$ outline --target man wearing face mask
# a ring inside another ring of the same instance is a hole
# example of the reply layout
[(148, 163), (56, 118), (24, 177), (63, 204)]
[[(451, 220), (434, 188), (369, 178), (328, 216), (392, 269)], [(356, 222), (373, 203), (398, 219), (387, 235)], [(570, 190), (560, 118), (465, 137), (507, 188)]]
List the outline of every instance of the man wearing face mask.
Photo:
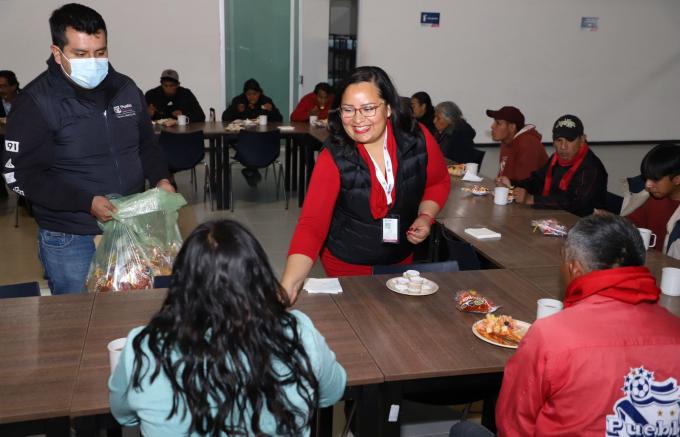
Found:
[(157, 144), (143, 95), (131, 79), (115, 71), (108, 61), (106, 25), (101, 15), (88, 7), (72, 3), (55, 10), (49, 20), (52, 35), (51, 56), (47, 61), (48, 69), (27, 85), (12, 106), (12, 122), (8, 124), (2, 155), (2, 172), (11, 190), (32, 202), (34, 215), (39, 227), (39, 254), (53, 294), (81, 292), (94, 251), (94, 236), (101, 233), (96, 220), (109, 221), (115, 209), (106, 196), (110, 194), (127, 195), (144, 191), (146, 178), (151, 185), (173, 192), (165, 159)]

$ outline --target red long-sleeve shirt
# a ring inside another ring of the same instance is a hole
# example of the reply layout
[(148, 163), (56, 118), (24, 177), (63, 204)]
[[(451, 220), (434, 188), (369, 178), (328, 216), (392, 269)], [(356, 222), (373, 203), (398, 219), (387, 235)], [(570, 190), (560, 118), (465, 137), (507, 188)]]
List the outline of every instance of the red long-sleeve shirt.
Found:
[[(316, 96), (313, 92), (305, 95), (300, 101), (291, 115), (290, 119), (294, 122), (304, 122), (309, 121), (310, 111), (317, 106)], [(318, 115), (318, 119), (327, 119), (329, 108), (333, 102), (333, 96), (329, 94), (327, 103), (325, 107), (321, 109)]]
[[(329, 151), (325, 149), (320, 153), (312, 175), (307, 196), (290, 245), (289, 254), (303, 254), (315, 261), (327, 237), (333, 215), (336, 201), (340, 191), (340, 173)], [(448, 197), (450, 189), (450, 178), (447, 171), (445, 161), (438, 144), (427, 129), (421, 126), (426, 142), (426, 147), (428, 155), (426, 185), (421, 201), (431, 200), (443, 207)], [(370, 275), (372, 266), (360, 265), (347, 263), (333, 256), (328, 250), (324, 249), (320, 256), (323, 266), (329, 276), (349, 276)], [(374, 216), (384, 216), (387, 211), (385, 194), (375, 175), (375, 167), (363, 144), (358, 144), (359, 153), (367, 165), (371, 176), (371, 210)], [(396, 144), (388, 122), (388, 150), (396, 173), (398, 166), (396, 155)], [(412, 256), (408, 256), (402, 263), (410, 263)], [(385, 205), (377, 205), (376, 202), (383, 202)], [(394, 194), (400, 188), (395, 186)]]

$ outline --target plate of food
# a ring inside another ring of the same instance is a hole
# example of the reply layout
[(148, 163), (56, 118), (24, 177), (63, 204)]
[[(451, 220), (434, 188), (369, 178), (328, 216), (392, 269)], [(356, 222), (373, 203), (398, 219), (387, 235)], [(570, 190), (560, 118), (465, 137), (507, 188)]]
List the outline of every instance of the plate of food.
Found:
[(484, 341), (497, 346), (516, 349), (524, 336), (531, 325), (526, 322), (518, 320), (514, 320), (511, 316), (503, 315), (496, 316), (492, 314), (487, 314), (485, 318), (474, 323), (472, 327), (472, 331), (474, 335)]
[(452, 164), (447, 166), (447, 169), (450, 175), (460, 177), (464, 175), (465, 173), (465, 164)]
[(419, 272), (414, 270), (407, 270), (402, 276), (389, 279), (386, 283), (388, 289), (397, 293), (412, 296), (424, 296), (432, 294), (438, 291), (438, 285), (434, 282), (428, 279), (421, 277)]
[(479, 185), (474, 185), (470, 187), (465, 187), (461, 188), (462, 190), (463, 191), (472, 193), (473, 195), (480, 196), (488, 195), (491, 191), (487, 188), (483, 186)]

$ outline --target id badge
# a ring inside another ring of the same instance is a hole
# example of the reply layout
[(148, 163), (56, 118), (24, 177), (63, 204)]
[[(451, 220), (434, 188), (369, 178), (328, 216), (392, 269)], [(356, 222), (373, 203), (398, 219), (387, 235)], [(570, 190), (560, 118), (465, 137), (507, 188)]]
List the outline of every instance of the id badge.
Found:
[(390, 217), (386, 217), (382, 219), (383, 235), (383, 243), (399, 244), (399, 218), (395, 216)]

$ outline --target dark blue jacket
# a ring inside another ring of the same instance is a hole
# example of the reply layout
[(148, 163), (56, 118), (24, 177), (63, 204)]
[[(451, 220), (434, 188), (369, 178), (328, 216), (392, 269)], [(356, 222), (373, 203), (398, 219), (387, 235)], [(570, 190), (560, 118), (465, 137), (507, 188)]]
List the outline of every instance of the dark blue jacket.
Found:
[(101, 232), (90, 210), (93, 196), (112, 194), (128, 195), (145, 190), (145, 177), (152, 186), (169, 175), (166, 161), (158, 145), (142, 94), (132, 80), (109, 67), (109, 72), (102, 84), (92, 90), (86, 90), (75, 85), (66, 77), (59, 65), (50, 57), (47, 70), (26, 86), (15, 102), (9, 117), (2, 160), (4, 175), (11, 173), (7, 183), (13, 191), (28, 198), (33, 204), (35, 218), (41, 228), (53, 231), (84, 235), (97, 234)]

